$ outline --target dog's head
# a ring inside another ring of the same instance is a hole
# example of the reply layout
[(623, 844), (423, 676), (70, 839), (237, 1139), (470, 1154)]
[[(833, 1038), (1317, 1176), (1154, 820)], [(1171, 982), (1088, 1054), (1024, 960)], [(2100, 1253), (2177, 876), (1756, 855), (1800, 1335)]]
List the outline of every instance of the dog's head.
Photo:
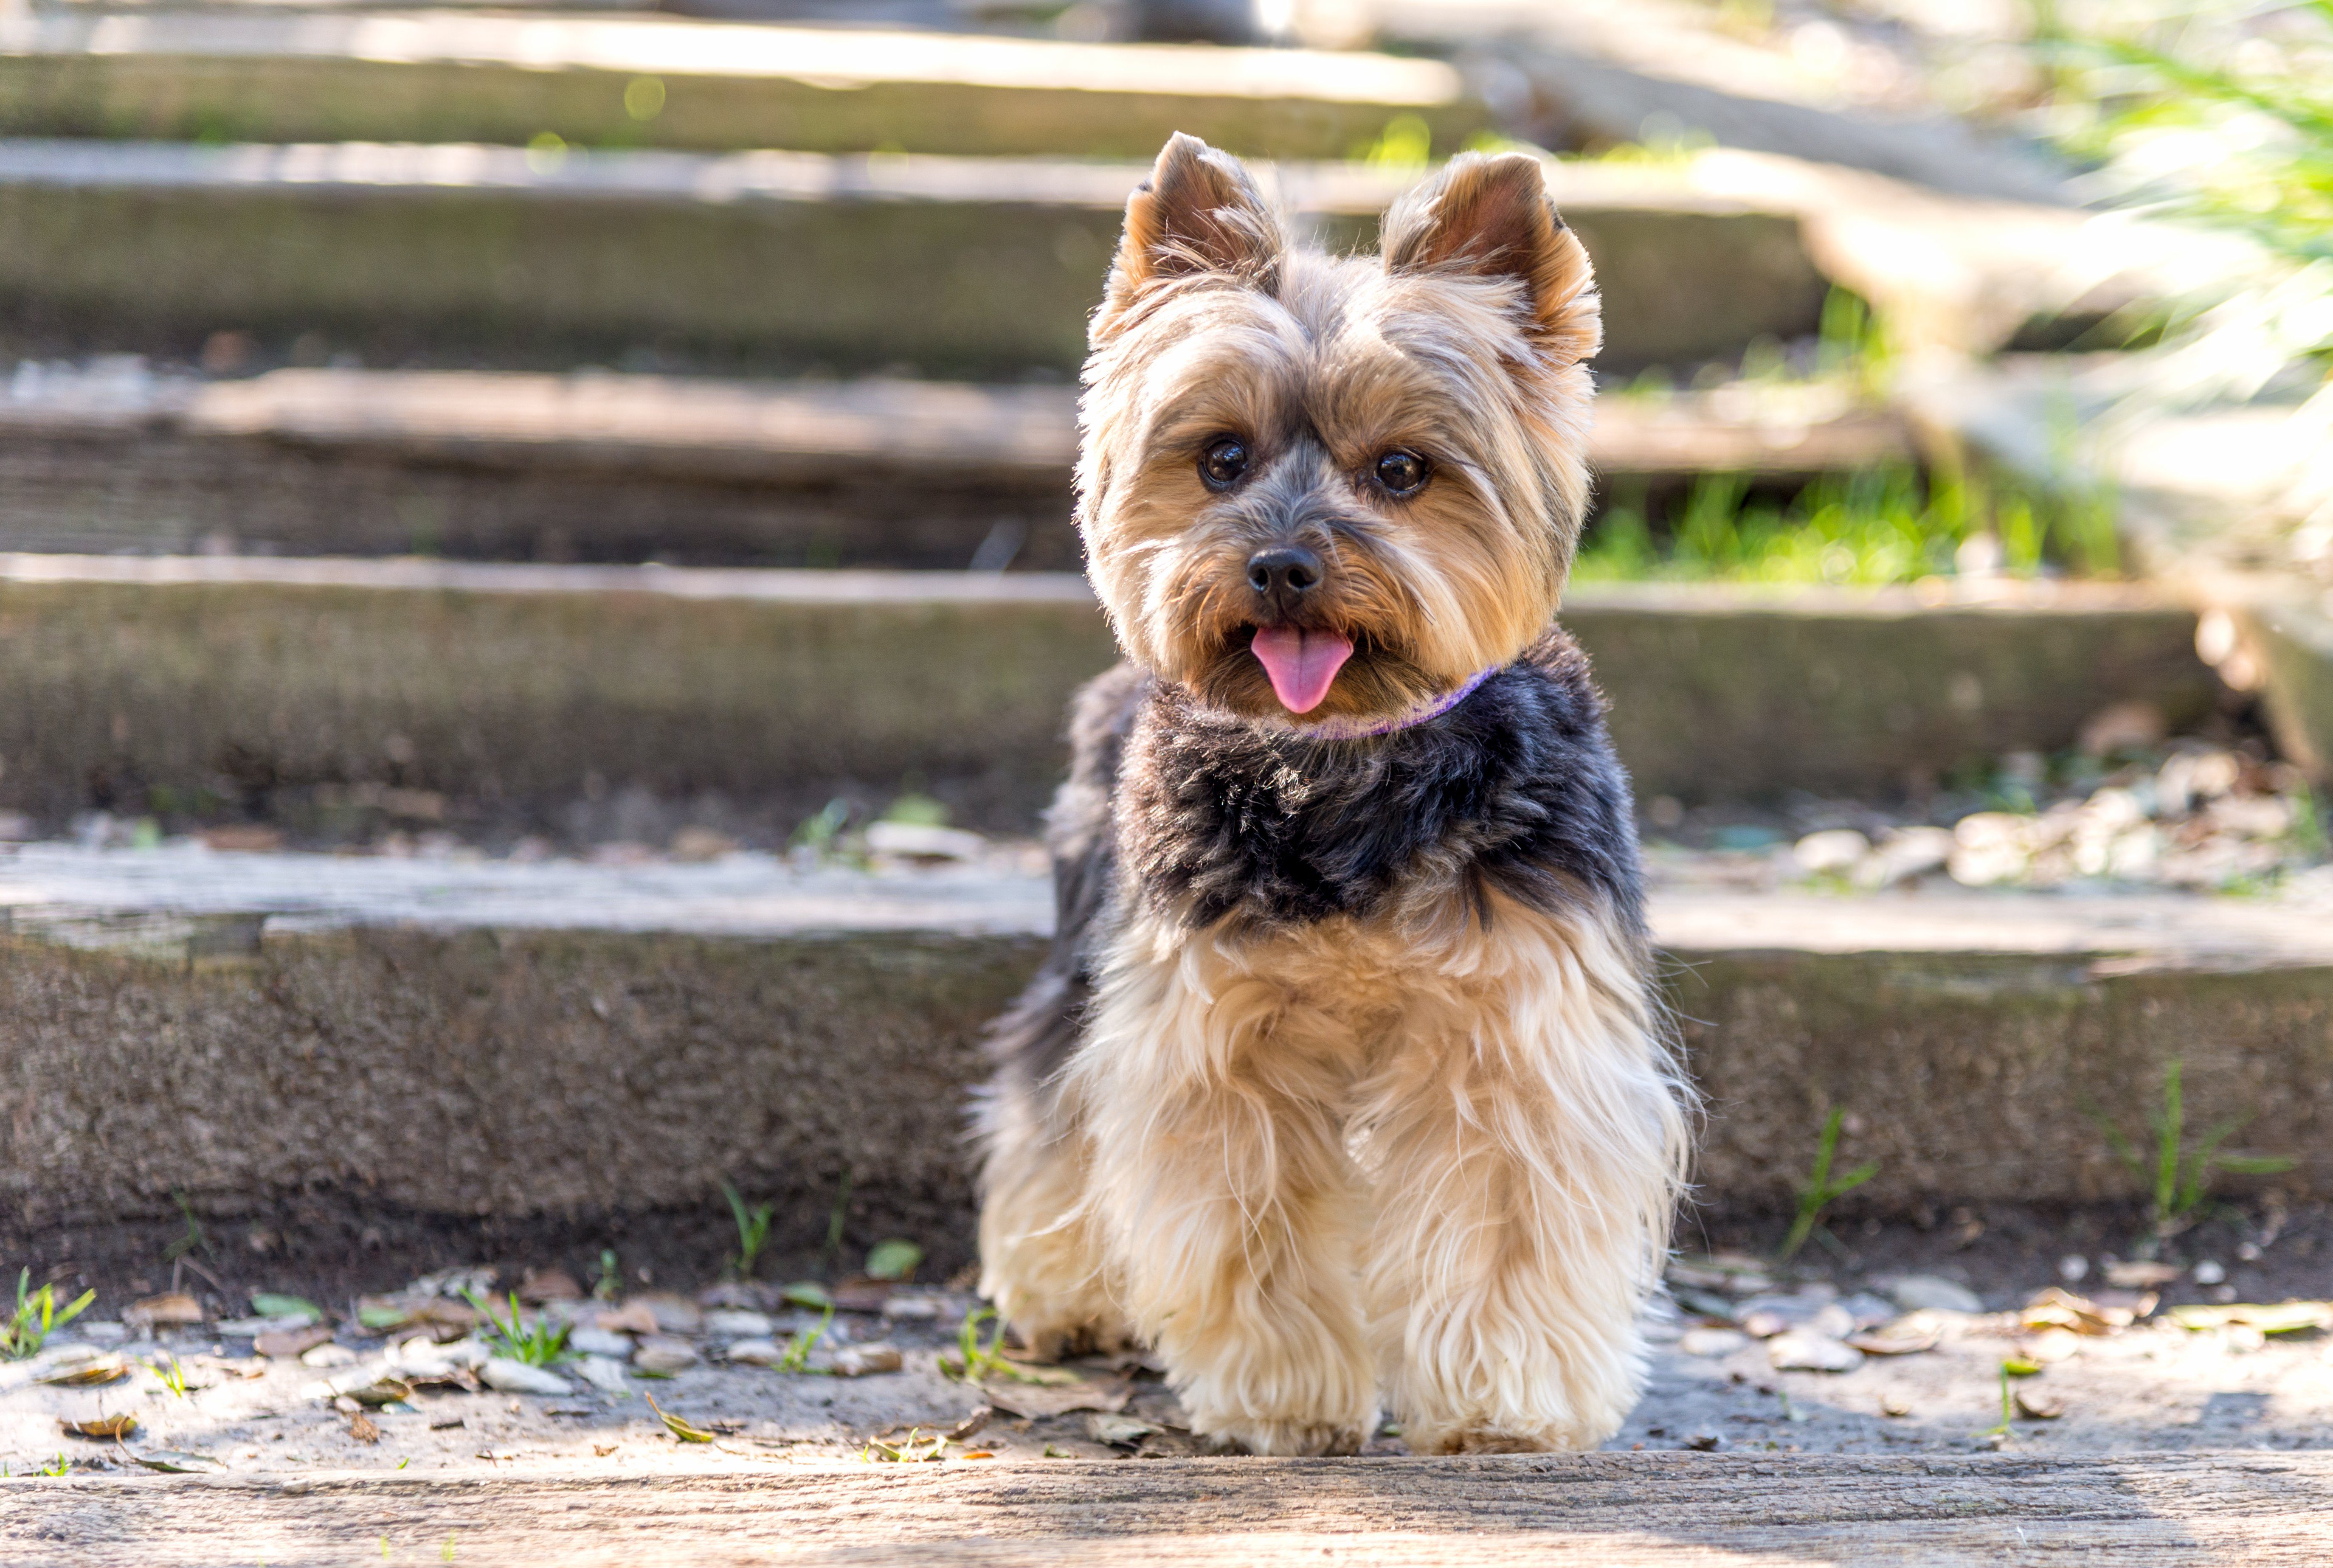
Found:
[(1079, 520), (1093, 582), (1129, 657), (1221, 709), (1299, 725), (1388, 719), (1413, 711), (1521, 654), (1551, 621), (1583, 517), (1589, 359), (1601, 331), (1587, 254), (1552, 207), (1538, 162), (1526, 155), (1463, 156), (1386, 215), (1380, 256), (1336, 258), (1292, 244), (1237, 160), (1177, 135), (1133, 196), (1084, 375)]

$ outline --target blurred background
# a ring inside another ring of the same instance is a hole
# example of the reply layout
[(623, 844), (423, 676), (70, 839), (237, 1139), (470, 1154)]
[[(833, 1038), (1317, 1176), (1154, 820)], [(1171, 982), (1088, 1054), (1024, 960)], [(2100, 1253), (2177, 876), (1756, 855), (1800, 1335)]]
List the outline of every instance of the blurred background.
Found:
[[(2138, 1127), (2182, 1068), (2194, 1126), (2232, 1118), (2278, 1173), (2223, 1174), (2299, 1213), (2333, 1182), (2326, 789), (2333, 739), (2333, 9), (2259, 0), (675, 0), (674, 5), (0, 4), (0, 1259), (157, 1288), (157, 1248), (200, 1228), (219, 1303), (259, 1272), (299, 1283), (494, 1257), (704, 1274), (737, 1248), (724, 1182), (776, 1213), (769, 1256), (835, 1271), (880, 1238), (912, 1238), (942, 1278), (967, 1261), (971, 1196), (956, 1132), (981, 1027), (1032, 969), (1052, 922), (1037, 835), (1070, 692), (1113, 658), (1070, 523), (1076, 375), (1128, 192), (1175, 129), (1244, 155), (1306, 232), (1366, 249), (1385, 204), (1459, 149), (1534, 148), (1605, 293), (1595, 507), (1564, 618), (1594, 656), (1639, 803), (1695, 1068), (1728, 1096), (1703, 1166), (1712, 1226), (1790, 1212), (1819, 1133), (1877, 1170), (1839, 1211), (1920, 1230), (1985, 1224), (1986, 1203), (2121, 1216), (2163, 1248), (2181, 1228), (2082, 1107)], [(2206, 966), (2213, 988), (2135, 993), (2129, 973)]]

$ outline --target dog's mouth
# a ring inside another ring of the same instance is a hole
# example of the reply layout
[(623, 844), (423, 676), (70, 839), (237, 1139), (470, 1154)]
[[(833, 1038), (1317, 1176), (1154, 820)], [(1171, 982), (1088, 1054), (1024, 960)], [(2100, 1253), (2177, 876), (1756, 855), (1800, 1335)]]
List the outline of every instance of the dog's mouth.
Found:
[(1354, 653), (1353, 638), (1342, 633), (1323, 628), (1291, 626), (1257, 626), (1253, 630), (1249, 650), (1263, 666), (1278, 700), (1291, 713), (1302, 714), (1318, 708), (1326, 698), (1338, 674)]

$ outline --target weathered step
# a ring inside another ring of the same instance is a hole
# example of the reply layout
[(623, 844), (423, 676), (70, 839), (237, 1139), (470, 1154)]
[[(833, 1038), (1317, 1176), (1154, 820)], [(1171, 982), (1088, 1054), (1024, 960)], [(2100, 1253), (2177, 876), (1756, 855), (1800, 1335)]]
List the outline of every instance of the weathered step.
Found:
[[(431, 793), (450, 823), (474, 829), (635, 837), (707, 803), (764, 843), (840, 792), (880, 802), (907, 783), (944, 797), (974, 825), (1025, 828), (1059, 776), (1063, 705), (1073, 688), (1115, 657), (1107, 628), (1081, 578), (1061, 574), (813, 572), (388, 561), (14, 555), (0, 558), (0, 637), (14, 699), (0, 708), (0, 804), (57, 827), (88, 808), (195, 821), (251, 812), (324, 837), (366, 826), (351, 787)], [(1694, 801), (1771, 798), (1790, 790), (1883, 798), (2013, 750), (2061, 751), (2099, 708), (2128, 699), (2155, 703), (2176, 731), (2210, 712), (2220, 687), (2194, 653), (2195, 612), (2141, 588), (2000, 583), (1944, 593), (1610, 586), (1577, 590), (1563, 618), (1596, 660), (1619, 749), (1643, 794)]]
[[(925, 375), (1016, 378), (1034, 369), (1073, 377), (1115, 244), (1124, 201), (1148, 165), (917, 156), (834, 157), (802, 152), (578, 151), (552, 158), (520, 148), (468, 145), (225, 145), (0, 140), (0, 342), (196, 355), (214, 332), (244, 332), (263, 358), (354, 352), (368, 363), (567, 367), (593, 361), (848, 372), (907, 366)], [(1551, 163), (1551, 186), (1600, 269), (1609, 369), (1737, 355), (1752, 339), (1813, 332), (1826, 287), (1804, 244), (1798, 207), (1658, 170)], [(1418, 172), (1358, 164), (1287, 165), (1265, 172), (1276, 199), (1339, 245), (1358, 242)]]
[(251, 11), (91, 16), (55, 13), (0, 18), (0, 134), (254, 141), (472, 141), (523, 145), (546, 133), (581, 146), (654, 146), (716, 150), (750, 147), (1147, 158), (1177, 129), (1248, 155), (1339, 158), (1375, 142), (1397, 117), (1418, 117), (1445, 156), (1490, 121), (1455, 69), (1437, 61), (1284, 50), (1105, 45), (929, 33), (740, 25), (665, 18), (484, 15), (446, 14), (282, 14)]
[(1493, 1568), (1563, 1561), (1611, 1568), (1767, 1568), (1817, 1562), (1865, 1567), (2038, 1563), (2066, 1556), (2105, 1568), (2300, 1568), (2321, 1561), (2323, 1514), (2333, 1503), (2333, 1460), (2321, 1453), (2210, 1450), (2125, 1455), (1710, 1455), (1678, 1452), (1421, 1459), (1055, 1461), (1035, 1465), (811, 1465), (707, 1458), (648, 1480), (520, 1468), (517, 1474), (457, 1480), (412, 1474), (29, 1478), (0, 1483), (0, 1539), (26, 1567), (170, 1568), (237, 1559), (258, 1549), (281, 1568), (324, 1568), (390, 1548), (419, 1558), (458, 1548), (461, 1562), (627, 1564), (652, 1557), (698, 1555), (740, 1564), (843, 1565), (942, 1561), (981, 1568), (1134, 1568), (1205, 1558), (1272, 1568), (1333, 1562), (1407, 1568), (1461, 1561)]
[[(711, 565), (1078, 568), (1069, 480), (1076, 445), (1075, 392), (1067, 387), (949, 385), (926, 382), (727, 382), (648, 376), (286, 369), (234, 382), (154, 377), (132, 364), (51, 368), (28, 363), (0, 395), (0, 549), (39, 551), (235, 550), (310, 555), (433, 554), (462, 559), (576, 559)], [(1590, 439), (1591, 462), (1608, 483), (1726, 471), (1783, 478), (1914, 461), (1903, 424), (1885, 413), (1763, 407), (1755, 397), (1711, 393), (1665, 402), (1607, 398)]]
[[(216, 1213), (310, 1191), (390, 1213), (509, 1218), (633, 1214), (711, 1203), (724, 1178), (818, 1213), (847, 1166), (868, 1222), (908, 1228), (940, 1255), (960, 1254), (972, 1205), (959, 1130), (965, 1094), (983, 1072), (977, 1034), (1037, 963), (1052, 912), (1043, 875), (999, 857), (952, 870), (850, 873), (744, 853), (700, 865), (619, 865), (84, 849), (39, 843), (0, 856), (0, 1000), (14, 1042), (0, 1089), (0, 1200), (30, 1230), (167, 1211), (174, 1187)], [(2094, 1119), (2141, 1127), (2169, 1062), (2182, 1062), (2190, 1126), (2242, 1119), (2246, 1147), (2298, 1157), (2287, 1193), (2333, 1191), (2333, 921), (2301, 904), (2146, 895), (2088, 898), (1971, 894), (1836, 897), (1656, 890), (1650, 916), (1690, 1066), (1709, 1106), (1697, 1169), (1700, 1200), (1723, 1212), (1787, 1211), (1829, 1108), (1853, 1114), (1846, 1157), (1879, 1166), (1851, 1208), (1900, 1216), (1933, 1204), (2124, 1200), (2143, 1190)]]

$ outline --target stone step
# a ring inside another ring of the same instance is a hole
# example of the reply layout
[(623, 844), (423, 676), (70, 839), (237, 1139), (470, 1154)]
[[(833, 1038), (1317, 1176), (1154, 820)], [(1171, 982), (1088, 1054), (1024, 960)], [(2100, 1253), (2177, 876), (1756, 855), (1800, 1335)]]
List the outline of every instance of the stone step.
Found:
[[(29, 845), (0, 856), (0, 1002), (12, 1028), (0, 1193), (27, 1231), (168, 1211), (174, 1188), (218, 1212), (300, 1191), (397, 1213), (510, 1219), (619, 1214), (711, 1205), (722, 1179), (819, 1213), (847, 1167), (865, 1218), (960, 1256), (972, 1207), (959, 1133), (965, 1092), (983, 1073), (978, 1032), (1033, 970), (1051, 920), (1049, 884), (1005, 851), (951, 871), (819, 869), (750, 853), (695, 865), (424, 861)], [(2264, 901), (1928, 893), (1856, 898), (1656, 890), (1651, 919), (1690, 1066), (1708, 1101), (1697, 1173), (1701, 1200), (1723, 1212), (1787, 1211), (1830, 1107), (1852, 1114), (1842, 1157), (1879, 1168), (1845, 1210), (1902, 1216), (1933, 1204), (2128, 1200), (2146, 1181), (2120, 1163), (2094, 1118), (2141, 1127), (2167, 1063), (2182, 1062), (2189, 1127), (2243, 1117), (2242, 1143), (2301, 1161), (2279, 1181), (2290, 1196), (2333, 1190), (2333, 1103), (2324, 1049), (2333, 1032), (2333, 923), (2321, 908)]]
[(1276, 49), (1104, 45), (931, 33), (728, 24), (674, 18), (482, 15), (429, 12), (302, 14), (253, 9), (89, 16), (62, 13), (0, 17), (0, 134), (225, 141), (467, 141), (525, 145), (546, 134), (579, 147), (753, 148), (1146, 158), (1177, 129), (1250, 156), (1342, 158), (1378, 141), (1393, 120), (1416, 116), (1445, 157), (1491, 121), (1455, 69), (1436, 60)]
[[(230, 382), (149, 375), (136, 362), (79, 368), (25, 365), (0, 395), (0, 550), (43, 551), (246, 551), (308, 555), (433, 554), (462, 559), (573, 559), (713, 565), (1078, 568), (1069, 477), (1076, 445), (1075, 392), (1067, 387), (970, 386), (878, 379), (848, 383), (716, 381), (648, 376), (287, 369)], [(1707, 471), (1745, 472), (1778, 481), (1915, 460), (1903, 424), (1886, 413), (1764, 407), (1748, 390), (1682, 397), (1661, 405), (1608, 397), (1591, 436), (1591, 462), (1607, 481), (1679, 480)]]
[[(883, 371), (1012, 381), (1039, 371), (1072, 380), (1116, 241), (1124, 201), (1148, 165), (926, 156), (838, 157), (800, 152), (597, 151), (547, 158), (522, 148), (470, 145), (226, 145), (0, 140), (0, 345), (35, 354), (130, 349), (186, 361), (250, 350), (262, 364), (352, 354), (371, 364), (570, 368), (579, 364), (784, 373)], [(1551, 164), (1552, 190), (1598, 263), (1604, 294), (1608, 371), (1737, 356), (1755, 338), (1796, 339), (1814, 331), (1827, 284), (1809, 255), (1798, 206), (1753, 185), (1734, 195), (1717, 176), (1610, 165)], [(1357, 244), (1419, 171), (1356, 164), (1286, 165), (1263, 171), (1267, 189), (1333, 244)]]
[[(0, 805), (55, 827), (92, 807), (182, 823), (256, 815), (325, 842), (380, 827), (380, 814), (350, 791), (392, 789), (437, 801), (432, 816), (472, 834), (548, 833), (565, 838), (664, 837), (702, 808), (761, 842), (775, 841), (838, 793), (878, 804), (909, 785), (943, 797), (972, 826), (1025, 829), (1058, 777), (1063, 707), (1072, 689), (1115, 657), (1106, 626), (1081, 578), (1058, 573), (877, 573), (283, 559), (0, 556), (0, 636), (14, 699), (0, 707)], [(2175, 734), (2211, 712), (2221, 687), (2195, 653), (2195, 611), (2144, 587), (1968, 582), (1939, 590), (1785, 590), (1614, 585), (1579, 588), (1563, 612), (1612, 700), (1615, 737), (1642, 794), (1687, 801), (1771, 799), (1790, 791), (1884, 798), (2011, 751), (2062, 751), (2101, 707), (2133, 699), (2156, 703)]]

